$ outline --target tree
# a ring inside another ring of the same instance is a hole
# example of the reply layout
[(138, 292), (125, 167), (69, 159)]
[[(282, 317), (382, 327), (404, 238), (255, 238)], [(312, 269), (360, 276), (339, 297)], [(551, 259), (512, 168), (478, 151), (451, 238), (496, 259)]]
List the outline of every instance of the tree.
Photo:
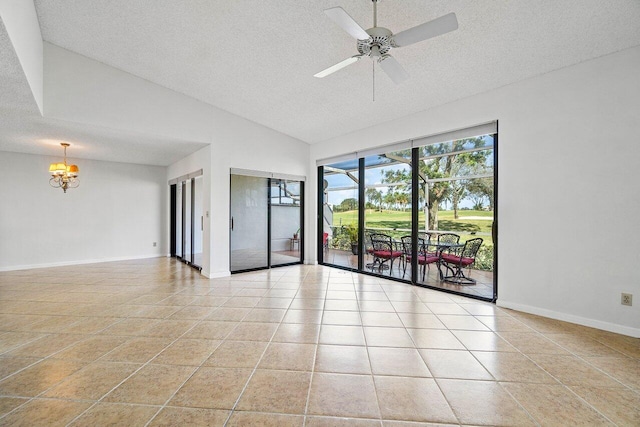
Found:
[(386, 203), (389, 210), (393, 209), (393, 208), (396, 203), (396, 194), (391, 187), (384, 196), (383, 199), (385, 203)]
[(396, 197), (397, 201), (400, 205), (402, 210), (404, 211), (409, 203), (410, 198), (410, 194), (405, 193), (407, 192), (401, 192), (403, 193), (398, 193)]
[[(425, 159), (420, 163), (420, 171), (429, 179), (447, 178), (473, 175), (483, 170), (487, 171), (487, 160), (491, 152), (490, 150), (485, 150), (462, 152), (467, 150), (480, 148), (486, 146), (483, 137), (475, 137), (421, 147), (420, 157)], [(429, 229), (437, 229), (437, 214), (439, 204), (447, 198), (451, 198), (455, 213), (458, 208), (457, 204), (461, 200), (465, 190), (467, 180), (449, 181), (431, 182), (429, 186), (428, 195), (426, 206)]]
[(335, 210), (339, 212), (354, 210), (358, 208), (358, 203), (356, 199), (354, 198), (348, 198), (343, 200), (340, 204), (335, 207)]
[[(448, 178), (469, 176), (485, 172), (490, 169), (487, 163), (491, 150), (468, 151), (486, 146), (483, 137), (475, 137), (420, 147), (420, 154), (419, 173), (421, 177), (419, 192), (419, 202), (424, 202), (427, 225), (428, 229), (435, 230), (438, 226), (438, 215), (439, 206), (444, 200), (451, 199), (455, 213), (457, 213), (459, 203), (464, 196), (467, 189), (468, 180), (448, 180)], [(384, 171), (382, 182), (400, 184), (394, 188), (411, 193), (411, 171), (399, 169)], [(393, 153), (396, 158), (410, 158), (408, 150), (403, 152)]]
[(485, 199), (488, 201), (488, 207), (490, 211), (494, 210), (494, 184), (492, 178), (481, 178), (477, 179), (471, 180), (467, 183), (467, 188), (472, 201), (482, 209), (483, 203)]
[(367, 200), (373, 204), (373, 205), (377, 205), (379, 211), (382, 211), (382, 192), (378, 190), (375, 188), (367, 188), (365, 193), (366, 195)]

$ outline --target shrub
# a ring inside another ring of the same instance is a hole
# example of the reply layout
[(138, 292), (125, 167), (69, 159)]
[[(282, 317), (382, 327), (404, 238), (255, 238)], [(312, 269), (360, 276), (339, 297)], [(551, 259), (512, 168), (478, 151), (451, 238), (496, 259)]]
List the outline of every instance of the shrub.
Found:
[(471, 267), (478, 270), (489, 271), (493, 271), (493, 261), (494, 263), (493, 254), (493, 245), (482, 245), (479, 249), (476, 257), (475, 264)]

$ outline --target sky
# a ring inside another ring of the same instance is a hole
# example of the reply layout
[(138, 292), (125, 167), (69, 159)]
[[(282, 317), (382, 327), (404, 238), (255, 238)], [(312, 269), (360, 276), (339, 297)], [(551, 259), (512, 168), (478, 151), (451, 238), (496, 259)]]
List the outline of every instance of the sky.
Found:
[[(358, 199), (358, 193), (357, 184), (350, 178), (343, 174), (333, 174), (329, 175), (325, 175), (325, 179), (328, 183), (328, 189), (340, 187), (354, 187), (348, 190), (328, 191), (328, 203), (335, 206), (341, 203), (344, 199), (351, 198)], [(366, 169), (365, 174), (365, 185), (366, 187), (382, 183), (383, 171), (394, 170), (405, 170), (410, 171), (411, 167), (407, 164), (397, 163), (392, 165), (384, 166), (377, 168)], [(337, 163), (331, 166), (348, 169), (357, 168), (357, 160)], [(365, 165), (377, 164), (381, 161), (383, 162), (387, 160), (378, 156), (365, 157)], [(459, 204), (459, 208), (472, 208), (474, 204), (471, 199), (465, 198)], [(484, 138), (488, 146), (493, 146), (493, 141), (491, 135)], [(388, 191), (388, 187), (378, 187), (376, 188), (384, 194)], [(445, 209), (452, 209), (451, 202), (445, 202), (443, 208)], [(487, 160), (487, 165), (493, 165), (493, 157), (489, 156)], [(357, 169), (353, 174), (357, 176)]]

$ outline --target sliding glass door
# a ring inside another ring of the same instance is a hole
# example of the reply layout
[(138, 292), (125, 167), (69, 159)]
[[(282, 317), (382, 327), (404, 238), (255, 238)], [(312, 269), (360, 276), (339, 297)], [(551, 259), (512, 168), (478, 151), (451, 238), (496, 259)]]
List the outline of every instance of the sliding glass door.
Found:
[(268, 267), (268, 210), (269, 180), (266, 178), (231, 174), (230, 226), (230, 267), (232, 272)]
[(188, 263), (192, 263), (192, 233), (193, 229), (192, 225), (192, 193), (191, 180), (189, 179), (182, 182), (183, 221), (182, 226), (182, 235), (183, 259)]
[(318, 258), (321, 263), (354, 270), (488, 300), (496, 300), (497, 294), (495, 275), (496, 244), (495, 240), (497, 156), (497, 122), (471, 128), (399, 143), (388, 147), (355, 154), (352, 159), (321, 165), (318, 170)]
[(302, 224), (301, 219), (302, 208), (301, 207), (302, 185), (300, 181), (281, 179), (270, 179), (270, 199), (271, 237), (270, 241), (271, 261), (272, 266), (295, 263), (301, 261)]
[[(494, 194), (494, 148), (497, 135), (480, 135), (475, 137), (465, 138), (417, 147), (421, 175), (420, 184), (420, 230), (435, 243), (446, 238), (453, 238), (461, 246), (450, 251), (441, 246), (432, 248), (445, 254), (454, 250), (464, 250), (464, 244), (468, 242), (467, 249), (474, 242), (480, 242), (479, 250), (466, 256), (475, 260), (472, 265), (459, 271), (456, 267), (449, 269), (444, 265), (433, 265), (425, 276), (419, 277), (418, 283), (433, 287), (452, 290), (466, 294), (489, 299), (494, 296), (494, 244), (492, 232), (494, 224), (495, 201)], [(442, 275), (446, 276), (464, 274), (454, 280), (442, 280)], [(466, 277), (471, 280), (457, 280)]]
[(323, 242), (319, 252), (321, 258), (325, 263), (348, 268), (358, 268), (359, 239), (358, 234), (359, 206), (359, 164), (357, 160), (353, 160), (327, 165), (322, 168), (324, 172), (319, 178), (323, 188), (319, 192), (321, 196), (321, 229), (322, 233), (318, 240)]
[(233, 273), (277, 266), (301, 263), (303, 254), (303, 212), (304, 182), (300, 180), (239, 174), (232, 173), (230, 195), (230, 269)]
[(203, 197), (203, 180), (202, 175), (193, 179), (192, 180), (192, 222), (193, 226), (192, 239), (192, 255), (193, 253), (192, 261), (193, 265), (202, 269), (204, 220), (203, 208), (204, 204)]
[(173, 222), (171, 226), (171, 255), (199, 270), (202, 268), (202, 248), (204, 223), (203, 212), (203, 185), (202, 170), (174, 179), (169, 182), (171, 190), (171, 218)]
[[(366, 250), (365, 268), (369, 271), (407, 280), (411, 280), (411, 254), (412, 242), (411, 238), (412, 230), (411, 213), (412, 209), (411, 184), (412, 171), (411, 162), (411, 149), (368, 156), (364, 159), (365, 167), (365, 196), (364, 225)], [(373, 256), (373, 250), (374, 244), (378, 250), (389, 251), (390, 256), (386, 258)]]

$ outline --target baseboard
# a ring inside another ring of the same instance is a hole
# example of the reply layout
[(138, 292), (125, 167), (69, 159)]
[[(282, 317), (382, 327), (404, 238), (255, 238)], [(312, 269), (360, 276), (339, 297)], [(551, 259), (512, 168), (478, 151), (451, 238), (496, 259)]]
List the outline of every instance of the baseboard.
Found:
[(98, 259), (86, 259), (74, 261), (50, 262), (39, 264), (15, 265), (8, 267), (0, 267), (0, 271), (31, 270), (37, 268), (64, 267), (72, 265), (95, 264), (106, 262), (125, 261), (129, 261), (137, 259), (160, 258), (165, 256), (161, 254), (150, 254), (148, 255), (143, 255), (131, 257), (100, 258)]
[(201, 273), (204, 276), (210, 279), (229, 277), (231, 276), (230, 270), (229, 272), (228, 270), (224, 271), (210, 272), (202, 270)]
[(640, 338), (640, 329), (628, 326), (583, 317), (541, 308), (518, 303), (511, 302), (498, 299), (496, 303), (497, 306), (555, 319), (594, 328), (616, 333), (629, 336), (636, 338)]

